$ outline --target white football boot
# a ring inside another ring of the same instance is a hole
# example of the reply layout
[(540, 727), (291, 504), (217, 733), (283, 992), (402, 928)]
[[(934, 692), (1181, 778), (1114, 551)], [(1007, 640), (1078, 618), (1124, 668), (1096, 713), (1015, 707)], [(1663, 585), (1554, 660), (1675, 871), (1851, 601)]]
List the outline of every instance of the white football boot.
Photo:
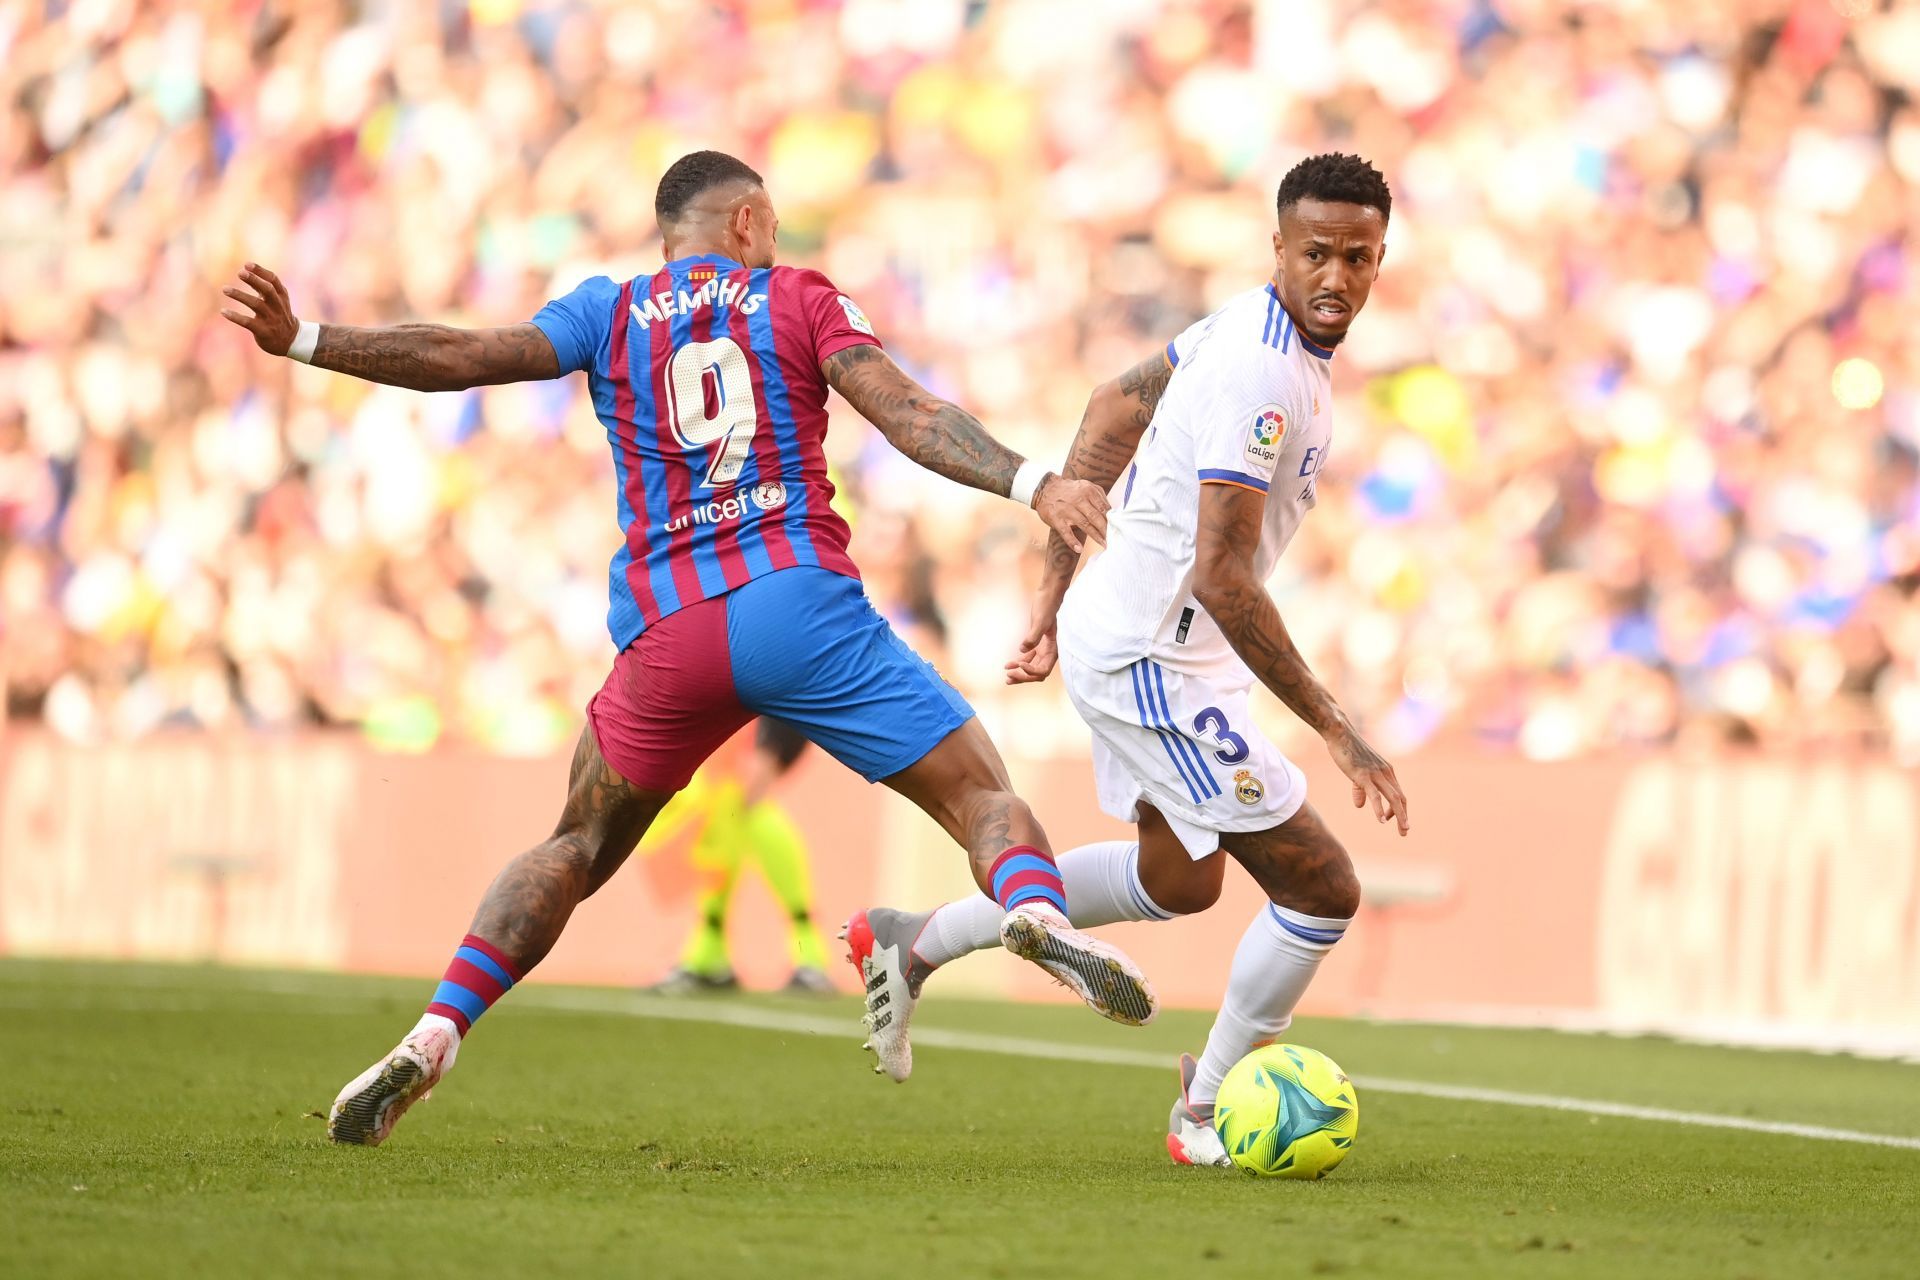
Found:
[(883, 1073), (896, 1082), (904, 1082), (912, 1071), (912, 1053), (908, 1035), (909, 1023), (922, 986), (933, 967), (913, 953), (913, 946), (933, 912), (911, 913), (882, 908), (869, 908), (855, 913), (838, 934), (849, 946), (849, 959), (860, 975), (867, 1009), (862, 1019), (870, 1035), (862, 1046), (876, 1056), (875, 1073)]
[(1147, 1025), (1157, 1016), (1157, 1001), (1149, 982), (1133, 962), (1119, 949), (1073, 927), (1069, 920), (1048, 902), (1030, 899), (1013, 907), (1001, 922), (1000, 935), (1005, 949), (1037, 965), (1106, 1018), (1125, 1025)]
[(1189, 1092), (1198, 1066), (1191, 1055), (1182, 1054), (1179, 1063), (1181, 1093), (1170, 1114), (1167, 1150), (1174, 1163), (1185, 1165), (1231, 1167), (1232, 1162), (1213, 1123), (1213, 1105), (1196, 1106), (1189, 1101)]
[(417, 1101), (425, 1099), (453, 1065), (461, 1038), (451, 1024), (416, 1028), (393, 1051), (346, 1086), (331, 1105), (326, 1134), (334, 1143), (377, 1146), (389, 1136), (401, 1116)]

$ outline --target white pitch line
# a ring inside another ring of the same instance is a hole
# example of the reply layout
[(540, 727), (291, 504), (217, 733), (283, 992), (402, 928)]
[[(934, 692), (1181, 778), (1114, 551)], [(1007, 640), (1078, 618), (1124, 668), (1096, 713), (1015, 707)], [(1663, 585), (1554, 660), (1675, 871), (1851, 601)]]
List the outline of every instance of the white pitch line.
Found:
[[(1547, 1110), (1688, 1126), (1914, 1150), (1920, 1150), (1920, 1138), (1573, 1097), (1356, 1075), (1355, 1084), (1370, 1091), (1443, 1100)], [(724, 1006), (709, 1002), (656, 1000), (625, 992), (531, 986), (521, 988), (513, 1003), (518, 1009), (592, 1013), (717, 1025), (749, 1030), (849, 1039), (859, 1033), (858, 1021), (747, 1005)], [(922, 1027), (911, 1038), (921, 1046), (1044, 1060), (1169, 1071), (1168, 1054)], [(30, 989), (0, 993), (0, 1006), (14, 1009), (101, 1006), (144, 1012), (202, 1012), (217, 1008), (218, 994), (196, 992), (188, 999), (126, 997), (124, 991), (98, 1001), (71, 999), (71, 989), (58, 993)], [(340, 985), (315, 976), (261, 973), (228, 990), (269, 990), (277, 994), (323, 994), (337, 998), (325, 1012), (347, 1012)], [(163, 980), (135, 984), (151, 990), (169, 985)]]
[(1686, 1111), (1563, 1096), (1535, 1094), (1471, 1086), (1460, 1086), (1382, 1078), (1356, 1077), (1356, 1084), (1381, 1092), (1408, 1094), (1431, 1098), (1582, 1113), (1593, 1115), (1870, 1145), (1920, 1150), (1920, 1138), (1881, 1134), (1822, 1126)]
[[(1353, 1079), (1364, 1090), (1444, 1100), (1560, 1111), (1671, 1124), (1919, 1150), (1920, 1138), (1571, 1097), (1361, 1075)], [(801, 1034), (847, 1037), (857, 1034), (857, 1022), (755, 1007), (731, 1007), (620, 997), (610, 999), (593, 992), (542, 991), (542, 1003), (561, 1008)], [(1164, 1054), (923, 1027), (911, 1033), (916, 1045), (1046, 1060), (1170, 1070), (1171, 1058)]]

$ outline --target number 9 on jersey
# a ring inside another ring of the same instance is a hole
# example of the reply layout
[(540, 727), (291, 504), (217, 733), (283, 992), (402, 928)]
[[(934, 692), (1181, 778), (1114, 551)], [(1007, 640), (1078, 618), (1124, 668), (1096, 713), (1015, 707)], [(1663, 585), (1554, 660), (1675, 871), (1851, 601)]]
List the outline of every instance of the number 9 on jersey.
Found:
[(736, 482), (744, 468), (759, 417), (750, 368), (744, 351), (731, 337), (691, 343), (678, 348), (669, 361), (666, 379), (668, 417), (677, 441), (688, 450), (703, 450), (715, 444), (703, 483), (710, 488)]

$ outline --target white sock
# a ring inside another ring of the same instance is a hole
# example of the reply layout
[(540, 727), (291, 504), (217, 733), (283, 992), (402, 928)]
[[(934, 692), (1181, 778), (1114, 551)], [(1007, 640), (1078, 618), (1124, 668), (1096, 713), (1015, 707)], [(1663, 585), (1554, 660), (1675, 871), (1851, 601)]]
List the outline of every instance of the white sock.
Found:
[[(1057, 856), (1056, 862), (1065, 885), (1069, 919), (1079, 929), (1125, 921), (1168, 920), (1176, 916), (1155, 904), (1139, 880), (1137, 842), (1109, 841), (1077, 847)], [(978, 893), (937, 909), (915, 948), (917, 956), (936, 967), (971, 952), (1000, 945), (999, 927), (1006, 913), (995, 901)]]
[(1227, 1072), (1256, 1045), (1277, 1039), (1290, 1025), (1293, 1011), (1326, 954), (1345, 932), (1351, 920), (1314, 917), (1269, 903), (1250, 925), (1236, 950), (1224, 999), (1199, 1062), (1188, 1100), (1203, 1113), (1210, 1107)]
[(461, 1038), (458, 1026), (453, 1020), (441, 1015), (429, 1012), (424, 1014), (416, 1025), (403, 1040), (410, 1038), (415, 1034), (435, 1028), (441, 1028), (453, 1032), (456, 1040)]
[(1136, 841), (1108, 841), (1077, 847), (1059, 856), (1057, 862), (1064, 881), (1071, 922), (1078, 928), (1090, 928), (1112, 923), (1145, 920), (1164, 921), (1174, 919), (1176, 914), (1161, 908), (1147, 893), (1139, 877), (1139, 847)]
[(936, 968), (964, 955), (1000, 945), (999, 928), (1007, 912), (997, 902), (983, 894), (977, 893), (966, 898), (947, 903), (937, 908), (913, 947), (914, 954)]

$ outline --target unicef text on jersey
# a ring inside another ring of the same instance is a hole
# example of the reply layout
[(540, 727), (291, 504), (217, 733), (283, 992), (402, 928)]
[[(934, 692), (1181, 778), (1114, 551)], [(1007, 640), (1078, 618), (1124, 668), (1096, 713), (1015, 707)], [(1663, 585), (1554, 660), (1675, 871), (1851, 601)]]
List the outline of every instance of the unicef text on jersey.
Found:
[(739, 518), (752, 510), (771, 511), (785, 505), (788, 496), (785, 485), (778, 482), (766, 482), (755, 486), (750, 495), (737, 494), (723, 500), (712, 501), (666, 523), (662, 527), (664, 531), (672, 533), (692, 525), (708, 525)]

